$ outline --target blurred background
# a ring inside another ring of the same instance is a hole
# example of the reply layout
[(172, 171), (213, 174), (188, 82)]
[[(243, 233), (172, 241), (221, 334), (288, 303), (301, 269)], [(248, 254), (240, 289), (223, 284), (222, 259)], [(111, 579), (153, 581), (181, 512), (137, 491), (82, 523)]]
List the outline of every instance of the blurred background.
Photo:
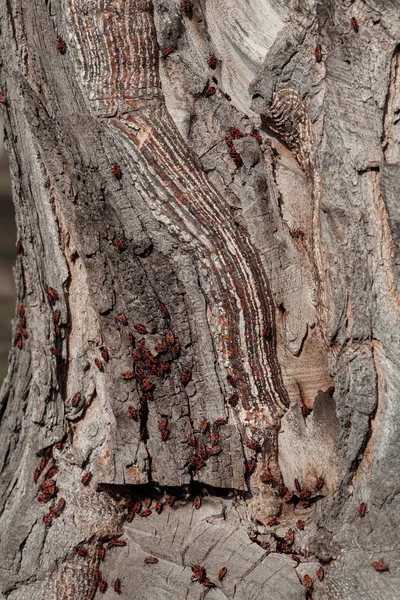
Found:
[(13, 274), (13, 268), (16, 258), (16, 252), (15, 248), (16, 240), (16, 229), (14, 215), (14, 209), (11, 197), (11, 185), (9, 173), (7, 156), (5, 152), (3, 141), (3, 123), (1, 120), (0, 125), (0, 387), (7, 372), (7, 365), (8, 353), (11, 342), (11, 322), (15, 309), (15, 288)]

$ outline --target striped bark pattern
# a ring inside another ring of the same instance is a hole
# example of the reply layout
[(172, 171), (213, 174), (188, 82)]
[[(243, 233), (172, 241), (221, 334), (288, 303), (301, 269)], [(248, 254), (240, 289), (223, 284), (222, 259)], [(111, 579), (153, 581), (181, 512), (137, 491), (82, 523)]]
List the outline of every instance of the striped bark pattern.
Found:
[[(92, 110), (99, 116), (116, 116), (109, 121), (112, 136), (116, 144), (144, 168), (138, 168), (136, 186), (159, 220), (167, 224), (170, 232), (187, 245), (196, 258), (199, 275), (207, 296), (209, 319), (220, 366), (225, 372), (224, 388), (228, 394), (237, 389), (244, 409), (253, 413), (247, 424), (255, 427), (260, 420), (273, 426), (287, 403), (275, 351), (273, 302), (268, 282), (259, 257), (252, 247), (248, 235), (233, 223), (228, 204), (210, 184), (196, 163), (165, 107), (157, 66), (157, 48), (151, 2), (147, 0), (101, 1), (92, 14), (86, 11), (83, 0), (69, 0), (70, 14), (82, 67), (83, 86), (91, 102)], [(267, 337), (263, 332), (270, 329), (272, 333)]]

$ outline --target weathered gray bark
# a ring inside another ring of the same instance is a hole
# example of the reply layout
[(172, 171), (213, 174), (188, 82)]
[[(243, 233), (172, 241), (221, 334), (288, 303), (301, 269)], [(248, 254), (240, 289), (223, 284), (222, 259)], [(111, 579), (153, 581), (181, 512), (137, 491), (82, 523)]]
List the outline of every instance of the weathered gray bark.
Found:
[[(6, 140), (10, 159), (19, 238), (22, 244), (15, 271), (19, 304), (24, 306), (27, 338), (19, 336), (19, 316), (14, 321), (18, 344), (11, 349), (9, 373), (1, 391), (0, 594), (8, 600), (100, 597), (94, 572), (100, 569), (111, 598), (114, 579), (120, 578), (122, 596), (136, 600), (161, 598), (294, 599), (305, 597), (304, 575), (314, 578), (313, 599), (399, 598), (400, 408), (398, 404), (400, 352), (398, 193), (400, 178), (399, 2), (388, 0), (218, 0), (192, 0), (188, 15), (172, 0), (95, 0), (4, 0), (0, 7), (2, 72)], [(201, 470), (192, 469), (188, 435), (212, 449), (210, 432), (218, 430), (221, 452), (208, 458)], [(151, 394), (143, 394), (143, 379), (125, 381), (120, 374), (133, 370), (132, 352), (140, 353), (142, 338), (148, 350), (140, 367), (154, 387)], [(52, 466), (57, 466), (55, 499), (41, 505), (39, 488)], [(126, 521), (128, 502), (152, 498), (151, 516)], [(201, 564), (218, 588), (208, 588), (191, 580), (191, 565)], [(156, 344), (172, 330), (181, 347), (157, 353)], [(117, 535), (128, 545), (109, 549), (102, 563), (97, 552)], [(63, 497), (65, 508), (47, 527), (42, 519)], [(150, 360), (170, 363), (170, 373), (149, 374)], [(173, 494), (177, 501), (157, 515), (154, 502)], [(294, 480), (311, 493), (310, 506), (302, 506)], [(282, 552), (282, 540), (292, 527), (296, 540)], [(282, 501), (281, 485), (296, 492), (292, 502)], [(167, 417), (169, 434), (164, 442), (158, 424)], [(381, 559), (390, 570), (378, 573), (371, 564)], [(66, 43), (64, 55), (55, 48), (58, 34)], [(44, 457), (45, 464), (35, 484), (32, 474)], [(110, 173), (113, 162), (122, 168), (121, 180)], [(150, 553), (160, 560), (155, 566), (143, 563)], [(206, 64), (212, 54), (219, 60), (215, 71)], [(49, 287), (59, 292), (53, 306), (48, 298)], [(80, 483), (84, 472), (93, 473), (88, 486)], [(221, 583), (216, 576), (223, 565), (229, 570)], [(316, 45), (322, 47), (322, 62), (313, 58)], [(278, 515), (280, 524), (269, 528), (265, 522)], [(358, 517), (358, 505), (366, 502), (366, 516)], [(326, 574), (322, 582), (314, 576), (322, 565)], [(199, 511), (192, 506), (196, 495), (203, 497)], [(318, 476), (325, 477), (321, 491), (314, 487)], [(205, 434), (198, 430), (203, 419), (210, 423)], [(246, 445), (247, 438), (259, 444), (257, 452)], [(191, 382), (181, 382), (184, 371), (191, 371)], [(148, 333), (137, 333), (134, 324), (143, 324)], [(137, 409), (137, 421), (128, 414), (128, 406)], [(352, 27), (351, 17), (358, 17), (359, 32)], [(54, 324), (53, 311), (60, 310), (59, 324)], [(77, 546), (86, 548), (86, 556), (77, 555)], [(253, 474), (245, 472), (256, 458)], [(261, 481), (268, 471), (274, 481)], [(235, 126), (245, 135), (231, 134)]]

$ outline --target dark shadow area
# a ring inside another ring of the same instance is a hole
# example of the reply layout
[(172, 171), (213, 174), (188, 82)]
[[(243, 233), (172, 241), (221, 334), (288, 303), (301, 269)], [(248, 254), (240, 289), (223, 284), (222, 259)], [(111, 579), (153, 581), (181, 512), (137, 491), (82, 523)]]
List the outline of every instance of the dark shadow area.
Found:
[(0, 126), (0, 159), (0, 386), (5, 376), (7, 371), (8, 354), (11, 341), (11, 322), (15, 309), (15, 287), (12, 269), (15, 263), (16, 249), (15, 251), (16, 235), (16, 231), (14, 211), (11, 195), (11, 185), (9, 173), (8, 162), (3, 143), (3, 126), (1, 121)]

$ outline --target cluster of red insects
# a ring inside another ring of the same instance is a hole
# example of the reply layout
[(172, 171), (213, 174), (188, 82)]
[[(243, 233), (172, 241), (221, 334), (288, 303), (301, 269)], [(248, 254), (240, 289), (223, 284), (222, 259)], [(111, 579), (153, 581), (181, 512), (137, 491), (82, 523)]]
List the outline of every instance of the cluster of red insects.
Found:
[[(192, 578), (192, 582), (197, 582), (201, 584), (207, 588), (213, 588), (217, 586), (212, 582), (207, 576), (205, 567), (196, 564), (191, 567), (193, 573)], [(223, 567), (219, 570), (218, 577), (219, 581), (222, 581), (225, 576), (227, 572), (227, 567)]]
[(229, 153), (237, 167), (241, 167), (243, 165), (243, 161), (240, 155), (236, 150), (233, 142), (246, 136), (253, 137), (261, 146), (262, 138), (259, 132), (255, 131), (249, 134), (243, 134), (236, 126), (232, 126), (225, 136), (225, 143), (228, 145)]
[[(34, 482), (37, 483), (41, 477), (43, 480), (39, 485), (39, 491), (38, 502), (42, 504), (46, 504), (54, 499), (58, 493), (58, 489), (54, 478), (57, 474), (59, 470), (53, 456), (53, 447), (60, 450), (62, 447), (62, 442), (57, 442), (56, 444), (45, 449), (44, 454), (40, 461), (39, 465), (34, 472)], [(44, 515), (43, 521), (47, 528), (52, 524), (53, 519), (58, 518), (65, 506), (65, 501), (62, 497), (55, 506), (50, 507), (48, 514)]]
[[(119, 537), (114, 537), (107, 544), (105, 549), (103, 545), (98, 549), (97, 553), (97, 557), (99, 562), (104, 561), (106, 552), (106, 548), (108, 549), (115, 547), (123, 547), (127, 545), (127, 542), (118, 538)], [(94, 572), (94, 579), (97, 585), (97, 589), (102, 593), (106, 592), (108, 585), (106, 581), (103, 578), (101, 571), (97, 569)], [(83, 558), (88, 556), (88, 550), (84, 546), (80, 545), (74, 549), (78, 556)], [(121, 583), (119, 578), (115, 579), (113, 587), (115, 592), (119, 594), (121, 593)]]
[(25, 311), (24, 307), (22, 303), (20, 303), (17, 308), (17, 315), (19, 318), (19, 328), (18, 332), (14, 336), (14, 343), (20, 350), (23, 346), (23, 339), (27, 339), (28, 335), (26, 329), (26, 322)]

